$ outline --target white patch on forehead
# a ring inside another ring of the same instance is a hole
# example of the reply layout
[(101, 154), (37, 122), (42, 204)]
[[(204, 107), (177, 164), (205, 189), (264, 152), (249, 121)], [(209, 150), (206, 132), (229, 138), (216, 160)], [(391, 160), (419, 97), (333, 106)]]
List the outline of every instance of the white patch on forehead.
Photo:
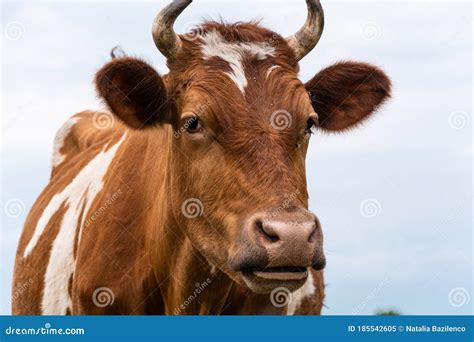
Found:
[(313, 277), (311, 272), (312, 271), (308, 270), (308, 277), (304, 285), (299, 289), (292, 294), (292, 299), (288, 305), (287, 311), (287, 315), (294, 315), (295, 312), (299, 307), (304, 299), (313, 295), (314, 295), (316, 289), (313, 281)]
[[(35, 246), (51, 218), (64, 203), (66, 209), (60, 225), (58, 233), (52, 245), (50, 256), (44, 280), (44, 287), (42, 303), (42, 314), (66, 314), (67, 309), (71, 307), (71, 300), (68, 289), (69, 280), (75, 269), (75, 262), (73, 252), (77, 228), (81, 229), (88, 212), (96, 196), (102, 189), (104, 185), (104, 177), (118, 149), (126, 137), (125, 133), (120, 140), (105, 152), (105, 148), (92, 159), (61, 192), (54, 196), (44, 210), (36, 226), (32, 237), (25, 249), (23, 256), (27, 257)], [(82, 220), (78, 223), (82, 211), (84, 214)]]
[(79, 118), (77, 117), (72, 117), (64, 123), (58, 131), (55, 137), (53, 145), (53, 149), (52, 162), (53, 168), (59, 165), (63, 162), (66, 157), (60, 151), (66, 139), (74, 125), (78, 122)]
[(208, 59), (214, 57), (219, 57), (228, 63), (232, 71), (227, 73), (226, 73), (243, 93), (245, 88), (248, 84), (242, 62), (243, 56), (247, 54), (261, 60), (275, 55), (275, 48), (265, 43), (259, 43), (251, 42), (245, 43), (241, 42), (237, 43), (228, 43), (218, 31), (211, 31), (204, 34), (202, 38), (203, 43), (202, 48), (203, 58)]
[(276, 70), (274, 69), (281, 67), (278, 65), (273, 65), (275, 66), (271, 66), (267, 71), (266, 76), (267, 80), (273, 70)]

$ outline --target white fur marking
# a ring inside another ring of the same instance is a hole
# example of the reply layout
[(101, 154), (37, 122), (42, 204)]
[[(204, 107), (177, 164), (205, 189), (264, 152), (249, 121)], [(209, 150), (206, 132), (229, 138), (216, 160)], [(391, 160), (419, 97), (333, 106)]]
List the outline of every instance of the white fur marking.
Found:
[(84, 209), (84, 216), (79, 226), (79, 230), (96, 196), (103, 188), (103, 179), (119, 147), (125, 139), (125, 133), (120, 140), (105, 152), (105, 148), (94, 157), (76, 176), (64, 190), (53, 197), (45, 209), (36, 226), (33, 236), (24, 251), (24, 257), (28, 256), (36, 244), (51, 218), (64, 203), (67, 207), (59, 228), (59, 231), (53, 243), (44, 280), (44, 287), (42, 303), (42, 314), (50, 315), (55, 314), (59, 315), (66, 314), (67, 309), (71, 307), (71, 301), (68, 290), (69, 280), (75, 269), (75, 262), (73, 254), (74, 242), (80, 214)]
[(232, 72), (226, 73), (234, 82), (243, 94), (245, 88), (248, 84), (242, 62), (242, 58), (246, 53), (256, 57), (257, 59), (262, 60), (270, 56), (274, 56), (275, 52), (275, 48), (265, 43), (256, 43), (252, 42), (246, 43), (230, 43), (224, 40), (224, 38), (218, 31), (212, 31), (206, 33), (202, 38), (203, 40), (202, 51), (204, 58), (208, 59), (212, 57), (219, 57), (229, 63)]
[(63, 162), (66, 157), (60, 151), (64, 143), (64, 142), (74, 125), (78, 122), (79, 118), (77, 117), (72, 117), (64, 123), (58, 131), (55, 137), (53, 145), (53, 149), (52, 162), (53, 168), (59, 165)]
[(287, 315), (294, 315), (295, 312), (301, 304), (304, 299), (313, 295), (316, 289), (314, 285), (313, 278), (312, 274), (310, 270), (308, 270), (308, 276), (307, 280), (303, 286), (292, 294), (292, 299), (288, 306), (287, 311)]

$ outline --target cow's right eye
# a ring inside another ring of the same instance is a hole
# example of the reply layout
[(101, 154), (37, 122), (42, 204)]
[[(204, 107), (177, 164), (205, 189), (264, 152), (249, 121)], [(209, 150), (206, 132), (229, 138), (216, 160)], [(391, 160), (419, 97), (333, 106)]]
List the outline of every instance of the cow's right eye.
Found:
[(202, 128), (202, 125), (200, 120), (197, 116), (193, 116), (185, 119), (185, 126), (186, 130), (190, 133), (194, 133), (201, 132)]

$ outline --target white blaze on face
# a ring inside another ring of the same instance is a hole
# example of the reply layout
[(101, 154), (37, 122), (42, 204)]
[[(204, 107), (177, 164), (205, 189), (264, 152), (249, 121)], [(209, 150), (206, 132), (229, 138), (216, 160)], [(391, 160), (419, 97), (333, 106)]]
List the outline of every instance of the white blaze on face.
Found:
[(242, 62), (243, 57), (246, 55), (262, 60), (270, 56), (275, 56), (275, 48), (263, 42), (259, 43), (250, 42), (246, 43), (241, 42), (237, 43), (228, 43), (218, 31), (211, 31), (204, 34), (202, 38), (203, 42), (201, 49), (205, 60), (214, 57), (219, 57), (228, 63), (232, 71), (227, 73), (226, 73), (243, 93), (245, 88), (248, 84)]
[(308, 270), (308, 277), (304, 285), (299, 289), (292, 294), (292, 299), (288, 305), (287, 310), (287, 315), (294, 315), (295, 312), (299, 307), (304, 299), (310, 297), (314, 294), (316, 289), (313, 281), (313, 277), (311, 272), (312, 271)]
[(66, 139), (74, 125), (79, 121), (79, 117), (73, 117), (66, 121), (63, 125), (58, 131), (55, 137), (53, 147), (53, 151), (52, 162), (53, 168), (59, 165), (63, 162), (66, 157), (65, 155), (61, 154), (60, 150), (61, 150)]
[[(24, 251), (24, 257), (28, 256), (35, 246), (51, 218), (64, 203), (66, 209), (60, 225), (58, 233), (52, 245), (50, 256), (44, 280), (44, 287), (42, 303), (42, 314), (66, 314), (67, 309), (71, 307), (71, 301), (68, 290), (69, 280), (75, 269), (75, 262), (73, 252), (75, 238), (77, 229), (81, 229), (88, 212), (97, 194), (102, 190), (104, 183), (103, 179), (118, 149), (126, 137), (125, 133), (120, 140), (106, 151), (105, 148), (92, 159), (61, 192), (54, 196), (44, 210), (37, 224), (32, 237)], [(77, 224), (82, 211), (84, 213), (81, 222)]]

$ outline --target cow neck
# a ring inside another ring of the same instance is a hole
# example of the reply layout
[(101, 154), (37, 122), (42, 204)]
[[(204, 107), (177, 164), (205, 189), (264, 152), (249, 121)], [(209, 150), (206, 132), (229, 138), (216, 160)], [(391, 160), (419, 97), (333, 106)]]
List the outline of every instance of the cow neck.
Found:
[(173, 200), (172, 147), (173, 131), (171, 125), (164, 125), (146, 132), (147, 146), (144, 158), (150, 161), (145, 173), (144, 179), (147, 203), (151, 203), (147, 223), (147, 246), (156, 284), (150, 297), (155, 297), (159, 294), (161, 298), (154, 301), (164, 303), (164, 308), (156, 308), (156, 311), (168, 314), (192, 314), (219, 313), (225, 305), (231, 282), (229, 278), (222, 273), (214, 271), (197, 249), (193, 247), (191, 242), (179, 225), (173, 209)]
[(172, 145), (173, 133), (171, 125), (165, 125), (147, 135), (148, 141), (145, 158), (151, 161), (144, 181), (149, 203), (153, 203), (147, 225), (149, 235), (147, 239), (156, 283), (152, 297), (161, 296), (154, 302), (163, 303), (164, 308), (156, 308), (157, 312), (173, 315), (198, 314), (252, 314), (263, 313), (270, 314), (281, 313), (281, 310), (271, 306), (268, 295), (259, 295), (254, 293), (230, 279), (227, 275), (211, 265), (194, 246), (181, 227), (176, 216), (180, 209), (172, 208), (180, 205), (173, 203), (174, 178), (172, 163)]

